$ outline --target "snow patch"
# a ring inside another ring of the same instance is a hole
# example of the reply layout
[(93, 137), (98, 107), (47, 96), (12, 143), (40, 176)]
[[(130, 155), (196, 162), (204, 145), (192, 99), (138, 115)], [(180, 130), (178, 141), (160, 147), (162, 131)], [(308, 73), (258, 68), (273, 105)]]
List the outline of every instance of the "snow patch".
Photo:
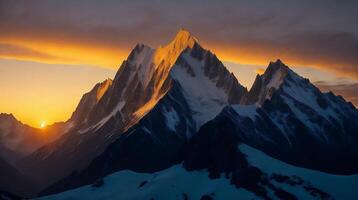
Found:
[(255, 120), (255, 116), (257, 115), (256, 109), (258, 108), (257, 105), (233, 105), (232, 108), (241, 116), (249, 117), (250, 119)]
[(166, 119), (166, 124), (169, 129), (175, 132), (176, 132), (176, 125), (179, 123), (180, 119), (176, 111), (172, 108), (166, 109), (164, 107), (163, 114), (165, 115)]
[(117, 113), (121, 111), (121, 110), (124, 106), (126, 102), (124, 101), (120, 101), (117, 105), (112, 111), (111, 113), (102, 119), (102, 120), (95, 124), (86, 128), (82, 129), (78, 131), (79, 134), (83, 134), (89, 131), (90, 130), (95, 129), (94, 131), (98, 130), (101, 127), (111, 118), (117, 114)]

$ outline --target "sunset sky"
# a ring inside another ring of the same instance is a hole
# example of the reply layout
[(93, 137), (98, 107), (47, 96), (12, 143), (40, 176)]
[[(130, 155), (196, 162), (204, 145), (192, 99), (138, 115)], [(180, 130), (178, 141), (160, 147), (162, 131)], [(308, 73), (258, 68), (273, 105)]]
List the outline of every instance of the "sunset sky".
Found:
[(256, 74), (265, 69), (269, 62), (279, 58), (301, 75), (308, 78), (325, 91), (333, 90), (358, 106), (358, 14), (357, 9), (358, 1), (348, 0), (287, 1), (283, 0), (268, 1), (251, 0), (213, 1), (209, 0), (183, 1), (127, 1), (63, 0), (59, 1), (49, 0), (0, 0), (0, 112), (12, 113), (22, 122), (38, 127), (44, 121), (49, 124), (68, 119), (83, 94), (92, 88), (94, 84), (108, 78), (113, 78), (120, 64), (127, 56), (136, 43), (146, 43), (154, 48), (168, 43), (178, 30), (183, 27), (197, 37), (202, 45), (216, 54), (237, 77), (244, 86), (250, 88)]

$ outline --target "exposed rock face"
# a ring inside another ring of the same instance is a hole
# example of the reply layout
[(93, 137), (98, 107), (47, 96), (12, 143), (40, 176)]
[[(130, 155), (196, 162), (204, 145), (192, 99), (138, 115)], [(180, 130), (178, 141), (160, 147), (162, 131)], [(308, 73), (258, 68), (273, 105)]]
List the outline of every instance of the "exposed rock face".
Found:
[[(127, 60), (123, 62), (111, 84), (102, 83), (83, 97), (72, 118), (77, 119), (83, 123), (74, 123), (74, 127), (64, 136), (54, 143), (44, 147), (21, 162), (23, 169), (31, 170), (36, 178), (46, 185), (85, 167), (95, 158), (91, 165), (87, 169), (91, 179), (117, 170), (126, 168), (141, 171), (153, 171), (167, 167), (177, 162), (177, 155), (180, 148), (203, 124), (217, 115), (223, 107), (238, 102), (247, 90), (240, 85), (234, 75), (228, 71), (215, 55), (201, 47), (196, 39), (187, 31), (181, 29), (170, 44), (155, 50), (142, 44), (136, 45)], [(100, 94), (101, 98), (97, 98), (96, 92), (101, 85), (108, 85), (105, 91)], [(58, 170), (58, 159), (64, 164)], [(82, 176), (87, 176), (85, 169)]]

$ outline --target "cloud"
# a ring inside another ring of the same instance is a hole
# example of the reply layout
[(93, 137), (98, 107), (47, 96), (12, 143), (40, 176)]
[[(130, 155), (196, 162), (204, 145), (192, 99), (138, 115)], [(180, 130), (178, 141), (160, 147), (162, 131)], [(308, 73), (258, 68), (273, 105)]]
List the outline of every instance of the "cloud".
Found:
[(345, 99), (351, 102), (357, 107), (358, 107), (358, 83), (345, 83), (333, 85), (324, 81), (318, 81), (320, 82), (315, 82), (315, 85), (323, 91), (328, 92), (326, 91), (331, 91), (336, 94), (343, 96), (344, 96)]
[[(225, 60), (249, 64), (266, 65), (270, 61), (280, 58), (290, 65), (298, 65), (313, 66), (358, 79), (358, 24), (357, 1), (347, 1), (325, 0), (310, 1), (306, 0), (299, 1), (269, 0), (264, 2), (257, 0), (229, 0), (225, 1), (205, 0), (190, 1), (184, 0), (179, 4), (175, 1), (162, 1), (158, 0), (146, 1), (120, 1), (108, 0), (99, 2), (94, 0), (73, 0), (51, 1), (43, 0), (33, 1), (21, 0), (17, 1), (5, 0), (0, 0), (0, 42), (8, 44), (12, 41), (33, 42), (33, 46), (25, 46), (31, 49), (52, 55), (47, 49), (35, 49), (36, 43), (43, 45), (59, 45), (71, 47), (82, 48), (81, 53), (88, 56), (54, 55), (61, 57), (76, 57), (80, 63), (99, 62), (95, 64), (113, 65), (115, 59), (118, 64), (124, 59), (132, 47), (139, 42), (147, 43), (154, 47), (166, 43), (181, 26), (193, 32), (204, 46), (212, 50)], [(84, 61), (93, 56), (97, 56), (96, 60)], [(99, 51), (102, 56), (98, 56)]]
[(1, 44), (0, 42), (0, 58), (11, 58), (29, 60), (38, 60), (51, 62), (57, 60), (63, 60), (65, 59), (61, 58), (42, 52), (41, 52), (31, 49), (10, 44)]

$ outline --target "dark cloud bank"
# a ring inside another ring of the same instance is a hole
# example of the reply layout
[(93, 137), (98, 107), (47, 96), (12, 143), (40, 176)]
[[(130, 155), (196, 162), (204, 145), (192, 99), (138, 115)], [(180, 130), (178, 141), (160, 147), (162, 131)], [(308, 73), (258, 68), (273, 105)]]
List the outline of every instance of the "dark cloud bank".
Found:
[(259, 57), (264, 54), (273, 59), (293, 60), (300, 64), (315, 65), (358, 79), (358, 1), (319, 0), (315, 1), (303, 0), (299, 1), (269, 0), (264, 1), (254, 0), (248, 1), (242, 0), (214, 1), (210, 0), (184, 1), (120, 1), (108, 0), (104, 1), (86, 0), (65, 0), (57, 1), (41, 0), (35, 1), (21, 0), (17, 1), (7, 0), (0, 0), (0, 36), (11, 35), (31, 39), (38, 39), (45, 38), (54, 40), (101, 45), (115, 46), (130, 49), (136, 42), (150, 41), (150, 45), (156, 46), (168, 40), (178, 28), (185, 27), (201, 38), (202, 42), (217, 46), (221, 46), (241, 52), (255, 53)]

